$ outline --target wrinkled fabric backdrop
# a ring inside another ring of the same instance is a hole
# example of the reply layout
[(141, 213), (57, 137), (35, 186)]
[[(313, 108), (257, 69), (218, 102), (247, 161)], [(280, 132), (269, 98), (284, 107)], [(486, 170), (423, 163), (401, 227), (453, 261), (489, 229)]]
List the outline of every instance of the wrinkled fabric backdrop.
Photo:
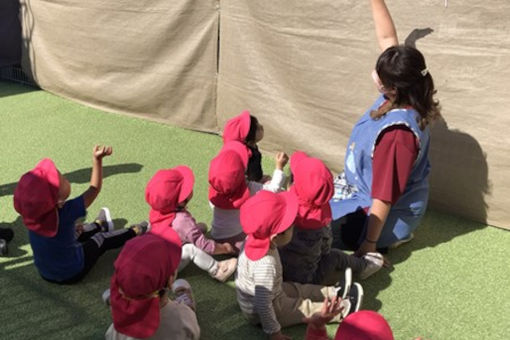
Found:
[[(266, 151), (284, 150), (288, 153), (300, 149), (325, 160), (335, 173), (341, 170), (347, 141), (353, 124), (378, 96), (370, 76), (379, 52), (368, 1), (351, 0), (337, 1), (314, 0), (305, 2), (257, 0), (115, 0), (21, 0), (22, 44), (22, 62), (24, 70), (45, 90), (104, 110), (139, 116), (201, 131), (219, 132), (224, 122), (244, 109), (250, 110), (264, 125), (266, 133), (261, 146)], [(435, 208), (499, 227), (510, 228), (510, 138), (506, 130), (510, 125), (510, 2), (503, 0), (495, 0), (489, 3), (472, 0), (448, 1), (448, 9), (442, 0), (426, 0), (410, 2), (406, 0), (388, 0), (388, 4), (398, 30), (400, 42), (415, 45), (425, 56), (436, 85), (444, 119), (433, 126), (430, 157), (432, 165), (430, 205)], [(0, 28), (3, 42), (6, 32), (3, 13)], [(0, 66), (8, 53), (1, 50)]]

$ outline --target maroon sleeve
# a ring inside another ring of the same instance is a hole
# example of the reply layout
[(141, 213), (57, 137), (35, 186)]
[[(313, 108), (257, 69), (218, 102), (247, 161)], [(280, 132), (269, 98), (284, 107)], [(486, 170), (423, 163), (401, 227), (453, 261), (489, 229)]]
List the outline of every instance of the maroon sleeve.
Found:
[(414, 163), (417, 157), (419, 150), (419, 144), (413, 132), (405, 126), (401, 125), (386, 128), (379, 137), (374, 151), (372, 173), (372, 198), (374, 198), (394, 204), (404, 192)]

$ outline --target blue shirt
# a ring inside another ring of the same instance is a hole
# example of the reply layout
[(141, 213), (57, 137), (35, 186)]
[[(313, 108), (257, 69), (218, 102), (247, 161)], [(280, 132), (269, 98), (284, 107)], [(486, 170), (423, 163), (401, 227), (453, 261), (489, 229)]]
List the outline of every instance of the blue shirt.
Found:
[(34, 257), (35, 264), (41, 276), (47, 279), (55, 281), (63, 281), (71, 278), (81, 272), (84, 266), (84, 258), (82, 244), (76, 240), (75, 231), (75, 223), (86, 215), (86, 211), (83, 196), (67, 201), (62, 208), (58, 209), (58, 229), (57, 234), (53, 237), (46, 237), (29, 230), (29, 237)]

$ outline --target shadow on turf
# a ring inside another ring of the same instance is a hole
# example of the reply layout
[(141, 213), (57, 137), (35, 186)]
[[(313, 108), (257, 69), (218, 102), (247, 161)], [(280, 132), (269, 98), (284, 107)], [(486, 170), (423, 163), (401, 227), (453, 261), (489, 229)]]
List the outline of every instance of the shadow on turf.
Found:
[[(140, 172), (144, 165), (137, 163), (123, 163), (125, 164), (109, 165), (103, 167), (103, 179), (114, 175), (125, 173), (135, 173)], [(90, 182), (91, 168), (85, 168), (77, 170), (64, 174), (64, 176), (72, 183), (76, 183), (80, 184)], [(17, 182), (0, 185), (0, 197), (2, 196), (13, 195)]]
[(38, 88), (25, 85), (23, 85), (0, 79), (0, 98), (2, 97), (6, 97), (14, 95), (22, 94), (39, 90)]

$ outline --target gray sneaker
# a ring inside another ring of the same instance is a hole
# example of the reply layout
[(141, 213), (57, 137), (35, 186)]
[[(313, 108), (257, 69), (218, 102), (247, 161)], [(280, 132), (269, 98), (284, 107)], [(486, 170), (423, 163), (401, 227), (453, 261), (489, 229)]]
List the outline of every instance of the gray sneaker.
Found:
[(172, 290), (175, 296), (175, 301), (186, 305), (195, 311), (196, 305), (193, 296), (191, 286), (186, 280), (182, 279), (177, 279), (172, 285)]
[(150, 224), (146, 221), (142, 221), (142, 222), (130, 226), (130, 228), (134, 230), (137, 236), (142, 235), (146, 233), (150, 230)]
[(365, 268), (363, 269), (359, 275), (359, 279), (363, 280), (367, 278), (375, 273), (382, 268), (384, 261), (383, 256), (379, 253), (375, 252), (371, 252), (362, 256), (362, 259), (365, 264)]
[(110, 306), (110, 288), (109, 288), (105, 290), (102, 295), (102, 299), (103, 303), (107, 306)]
[(347, 267), (344, 273), (344, 277), (343, 281), (341, 281), (335, 284), (335, 285), (337, 292), (337, 296), (342, 298), (344, 300), (349, 293), (351, 289), (352, 281), (352, 271), (350, 267)]
[(102, 207), (104, 208), (101, 208), (94, 222), (95, 223), (100, 227), (102, 232), (109, 232), (114, 230), (114, 225), (112, 220), (111, 217), (109, 209), (106, 207)]

